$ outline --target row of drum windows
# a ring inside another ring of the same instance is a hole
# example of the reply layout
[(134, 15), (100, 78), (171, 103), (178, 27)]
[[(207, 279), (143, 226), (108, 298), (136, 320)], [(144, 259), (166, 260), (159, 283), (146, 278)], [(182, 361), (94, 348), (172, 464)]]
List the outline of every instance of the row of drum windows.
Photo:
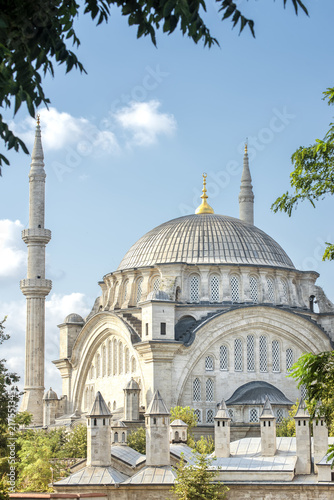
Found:
[[(258, 368), (260, 372), (267, 372), (269, 359), (268, 346), (269, 342), (267, 337), (263, 335), (258, 338), (258, 348), (256, 349), (257, 338), (253, 335), (248, 335), (245, 342), (240, 338), (234, 339), (233, 367), (235, 371), (244, 371), (244, 362), (246, 362), (246, 370), (250, 372), (256, 371), (258, 362)], [(294, 354), (292, 348), (287, 348), (284, 353), (278, 340), (271, 341), (271, 367), (273, 372), (281, 372), (281, 358), (284, 357), (285, 367), (286, 371), (290, 373), (294, 360)], [(219, 369), (223, 371), (227, 371), (231, 369), (231, 365), (228, 345), (221, 345), (219, 351)], [(210, 355), (205, 358), (205, 372), (214, 371), (214, 367), (215, 361), (213, 356)], [(244, 361), (244, 344), (246, 344), (246, 358)], [(259, 353), (257, 361), (256, 353)]]
[(134, 357), (130, 355), (128, 347), (124, 346), (122, 342), (114, 337), (103, 344), (95, 356), (94, 361), (91, 366), (90, 371), (89, 378), (92, 379), (96, 378), (130, 373), (134, 373), (136, 370), (136, 361)]
[[(210, 277), (209, 288), (209, 292), (210, 302), (221, 302), (220, 291), (220, 279), (218, 275), (213, 275)], [(189, 282), (189, 297), (191, 302), (199, 302), (200, 298), (200, 277), (197, 275), (191, 275)], [(240, 301), (240, 278), (236, 275), (232, 275), (229, 280), (231, 301), (236, 302)], [(257, 303), (259, 299), (259, 281), (257, 277), (251, 275), (249, 278), (250, 299), (255, 303)], [(266, 299), (270, 302), (275, 302), (275, 292), (274, 279), (268, 276), (266, 279)], [(288, 286), (286, 281), (282, 279), (280, 280), (284, 301), (288, 303)]]
[[(195, 409), (194, 412), (196, 416), (198, 423), (202, 423), (213, 424), (214, 422), (214, 418), (215, 414), (214, 410), (210, 408), (205, 410), (199, 409)], [(254, 407), (249, 409), (249, 423), (257, 423), (261, 420), (259, 419), (260, 413), (260, 408)], [(278, 408), (275, 413), (277, 423), (281, 423), (285, 416), (283, 408)], [(228, 412), (232, 422), (234, 418), (234, 412), (232, 408), (228, 408)]]

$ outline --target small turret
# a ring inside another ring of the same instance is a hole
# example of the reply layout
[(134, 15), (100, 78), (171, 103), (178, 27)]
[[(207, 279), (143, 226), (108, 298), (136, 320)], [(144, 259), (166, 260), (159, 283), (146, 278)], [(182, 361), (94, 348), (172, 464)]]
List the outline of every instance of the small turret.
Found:
[(218, 408), (217, 414), (214, 418), (215, 423), (214, 426), (215, 452), (216, 457), (230, 457), (230, 427), (231, 419), (229, 415), (227, 407), (224, 399), (223, 398)]
[(90, 412), (86, 415), (87, 419), (87, 466), (111, 466), (111, 455), (110, 451), (111, 439), (111, 433), (110, 422), (111, 414), (100, 392), (97, 392), (93, 406)]
[(115, 421), (117, 422), (111, 422), (111, 444), (117, 444), (126, 445), (127, 443), (127, 436), (128, 428), (124, 422), (120, 421)]
[(139, 420), (139, 400), (140, 388), (137, 382), (132, 378), (131, 379), (123, 390), (124, 390), (124, 421), (134, 421)]
[(187, 442), (187, 432), (188, 426), (185, 422), (180, 419), (175, 419), (170, 425), (170, 442), (174, 444), (175, 443), (182, 443), (186, 444)]
[(247, 144), (245, 144), (245, 150), (243, 164), (243, 170), (241, 180), (241, 184), (239, 196), (239, 216), (240, 220), (248, 223), (254, 225), (254, 196), (252, 186), (252, 181), (249, 167), (248, 154)]
[(318, 473), (317, 463), (321, 461), (328, 452), (328, 429), (324, 417), (318, 413), (313, 420), (313, 445), (314, 463), (314, 467), (315, 473)]
[(274, 456), (276, 452), (276, 421), (269, 398), (267, 395), (265, 402), (262, 413), (260, 417), (261, 439), (261, 456)]
[(170, 453), (169, 432), (170, 414), (158, 390), (154, 394), (153, 398), (145, 414), (146, 424), (146, 466), (164, 466), (170, 464)]
[(301, 400), (296, 414), (294, 418), (296, 427), (296, 452), (297, 456), (296, 469), (296, 474), (311, 474), (311, 444), (310, 421), (310, 415), (306, 407), (304, 400)]

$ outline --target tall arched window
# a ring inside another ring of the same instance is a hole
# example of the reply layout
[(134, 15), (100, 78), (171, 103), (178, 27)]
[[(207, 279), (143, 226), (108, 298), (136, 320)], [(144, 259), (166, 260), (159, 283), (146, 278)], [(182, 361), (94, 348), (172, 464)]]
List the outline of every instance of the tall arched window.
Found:
[(135, 373), (136, 371), (136, 361), (134, 357), (132, 357), (131, 360), (131, 373)]
[(272, 368), (273, 372), (280, 372), (280, 346), (278, 341), (277, 340), (273, 340), (275, 341), (272, 341)]
[(130, 369), (129, 356), (129, 350), (127, 346), (125, 348), (125, 373), (129, 373)]
[(274, 283), (272, 278), (268, 277), (267, 280), (267, 293), (268, 299), (270, 302), (274, 302)]
[(249, 411), (249, 422), (251, 423), (255, 423), (259, 422), (259, 413), (258, 408), (251, 408)]
[(220, 298), (219, 289), (219, 280), (218, 276), (214, 275), (210, 277), (210, 301), (213, 302), (219, 302)]
[(155, 278), (153, 284), (153, 290), (154, 292), (158, 292), (160, 288), (161, 282), (160, 278)]
[(247, 338), (247, 371), (255, 371), (255, 342), (254, 335), (248, 335)]
[(96, 363), (96, 376), (97, 378), (101, 376), (101, 370), (100, 363), (101, 365), (100, 355), (101, 354), (97, 353), (96, 358), (95, 365)]
[(267, 370), (267, 338), (264, 336), (260, 336), (259, 343), (259, 349), (260, 353), (259, 355), (260, 367), (260, 371), (262, 372), (266, 372)]
[(105, 377), (106, 375), (106, 347), (107, 346), (103, 345), (102, 350), (102, 377)]
[(108, 342), (108, 375), (111, 376), (112, 374), (112, 358), (113, 360), (112, 353), (112, 342), (110, 339)]
[(193, 401), (201, 401), (201, 386), (200, 381), (197, 377), (193, 382)]
[(190, 301), (193, 302), (199, 302), (199, 285), (200, 281), (198, 276), (197, 275), (193, 275), (190, 279)]
[(286, 304), (287, 303), (289, 302), (288, 297), (288, 288), (287, 284), (285, 280), (281, 279), (281, 283), (283, 292), (283, 300)]
[(213, 357), (211, 356), (207, 356), (205, 359), (205, 370), (208, 371), (213, 371), (214, 369), (214, 364)]
[(228, 370), (228, 348), (226, 345), (222, 345), (221, 347), (220, 345), (220, 370)]
[(212, 409), (208, 409), (206, 413), (206, 422), (209, 423), (214, 423), (214, 413)]
[(128, 290), (129, 280), (126, 280), (123, 286), (123, 302), (125, 302), (127, 300), (128, 296)]
[(258, 281), (256, 277), (252, 276), (250, 276), (249, 284), (250, 286), (250, 294), (251, 300), (255, 303), (259, 302), (258, 301)]
[(195, 409), (194, 413), (196, 417), (197, 421), (197, 423), (201, 423), (202, 421), (201, 414), (201, 410), (197, 409)]
[(122, 342), (119, 342), (119, 347), (118, 345), (119, 351), (119, 366), (118, 373), (121, 374), (123, 373), (123, 346)]
[(88, 387), (86, 387), (84, 395), (84, 411), (89, 411), (88, 404), (89, 406), (89, 391)]
[(291, 371), (292, 366), (294, 362), (293, 352), (291, 348), (288, 348), (286, 351), (286, 371), (289, 372)]
[(238, 338), (234, 340), (234, 367), (235, 371), (242, 371), (243, 369), (243, 354), (242, 339)]
[(230, 281), (231, 294), (231, 298), (232, 302), (238, 302), (239, 300), (240, 295), (239, 290), (239, 278), (236, 276), (231, 276)]
[(142, 293), (143, 278), (141, 276), (137, 281), (137, 290), (136, 299), (137, 303), (141, 301)]
[(115, 337), (113, 340), (113, 375), (116, 375), (117, 373), (117, 364), (118, 366), (117, 360), (118, 362), (117, 357), (118, 357), (117, 354), (118, 354), (117, 349), (117, 341)]
[(211, 402), (214, 401), (214, 387), (213, 380), (211, 379), (207, 379), (206, 382), (206, 400), (207, 402)]

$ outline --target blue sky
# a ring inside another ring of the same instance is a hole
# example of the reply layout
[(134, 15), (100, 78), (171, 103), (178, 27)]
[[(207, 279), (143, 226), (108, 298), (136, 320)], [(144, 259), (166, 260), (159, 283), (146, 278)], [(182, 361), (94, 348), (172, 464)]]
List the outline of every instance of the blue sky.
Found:
[[(241, 1), (237, 4), (255, 21), (256, 39), (246, 30), (240, 37), (229, 21), (221, 22), (214, 1), (208, 1), (205, 19), (221, 47), (204, 48), (176, 33), (169, 37), (159, 32), (157, 49), (148, 38), (136, 40), (136, 28), (129, 27), (115, 7), (108, 25), (96, 27), (89, 17), (81, 15), (75, 26), (82, 45), (77, 52), (89, 75), (81, 75), (76, 70), (65, 76), (63, 67), (56, 68), (56, 77), (45, 79), (45, 92), (51, 100), (50, 112), (41, 109), (42, 130), (47, 178), (46, 227), (52, 230), (52, 239), (47, 248), (47, 277), (53, 280), (53, 289), (47, 300), (47, 368), (46, 387), (51, 385), (59, 391), (59, 379), (50, 360), (58, 357), (58, 333), (56, 327), (69, 312), (88, 313), (99, 293), (98, 281), (107, 273), (116, 269), (124, 254), (139, 237), (162, 222), (192, 212), (200, 202), (202, 172), (207, 172), (209, 202), (216, 212), (237, 217), (243, 145), (248, 136), (251, 169), (255, 196), (255, 224), (279, 242), (299, 269), (317, 271), (321, 274), (318, 283), (334, 302), (333, 264), (321, 262), (325, 241), (334, 242), (334, 232), (330, 216), (333, 210), (333, 199), (322, 200), (315, 209), (305, 204), (300, 205), (291, 218), (284, 214), (273, 214), (270, 210), (271, 203), (289, 187), (290, 156), (299, 145), (307, 145), (325, 134), (334, 112), (322, 99), (322, 92), (334, 83), (333, 23), (334, 3), (330, 0), (307, 2), (310, 18), (301, 13), (296, 17), (290, 4), (284, 11), (281, 2)], [(0, 309), (1, 317), (8, 314), (7, 329), (12, 338), (2, 348), (11, 368), (23, 374), (25, 303), (18, 281), (26, 276), (26, 247), (20, 239), (20, 230), (28, 226), (28, 176), (30, 161), (27, 155), (10, 153), (11, 166), (3, 169), (0, 204)], [(34, 133), (34, 126), (23, 109), (16, 117), (13, 125), (23, 136), (31, 149)]]

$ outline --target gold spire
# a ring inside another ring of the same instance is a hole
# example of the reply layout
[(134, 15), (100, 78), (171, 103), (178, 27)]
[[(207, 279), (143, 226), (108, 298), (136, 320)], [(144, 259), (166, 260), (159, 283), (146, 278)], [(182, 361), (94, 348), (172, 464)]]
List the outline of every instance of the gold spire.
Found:
[(210, 205), (206, 201), (208, 197), (206, 193), (207, 192), (206, 187), (206, 180), (207, 174), (203, 172), (203, 186), (202, 193), (203, 193), (201, 197), (202, 198), (202, 202), (200, 206), (196, 209), (195, 214), (212, 214), (215, 212), (214, 211)]
[(40, 114), (37, 114), (37, 126), (40, 126)]
[(248, 154), (248, 139), (246, 139), (244, 152), (246, 153), (244, 154)]

